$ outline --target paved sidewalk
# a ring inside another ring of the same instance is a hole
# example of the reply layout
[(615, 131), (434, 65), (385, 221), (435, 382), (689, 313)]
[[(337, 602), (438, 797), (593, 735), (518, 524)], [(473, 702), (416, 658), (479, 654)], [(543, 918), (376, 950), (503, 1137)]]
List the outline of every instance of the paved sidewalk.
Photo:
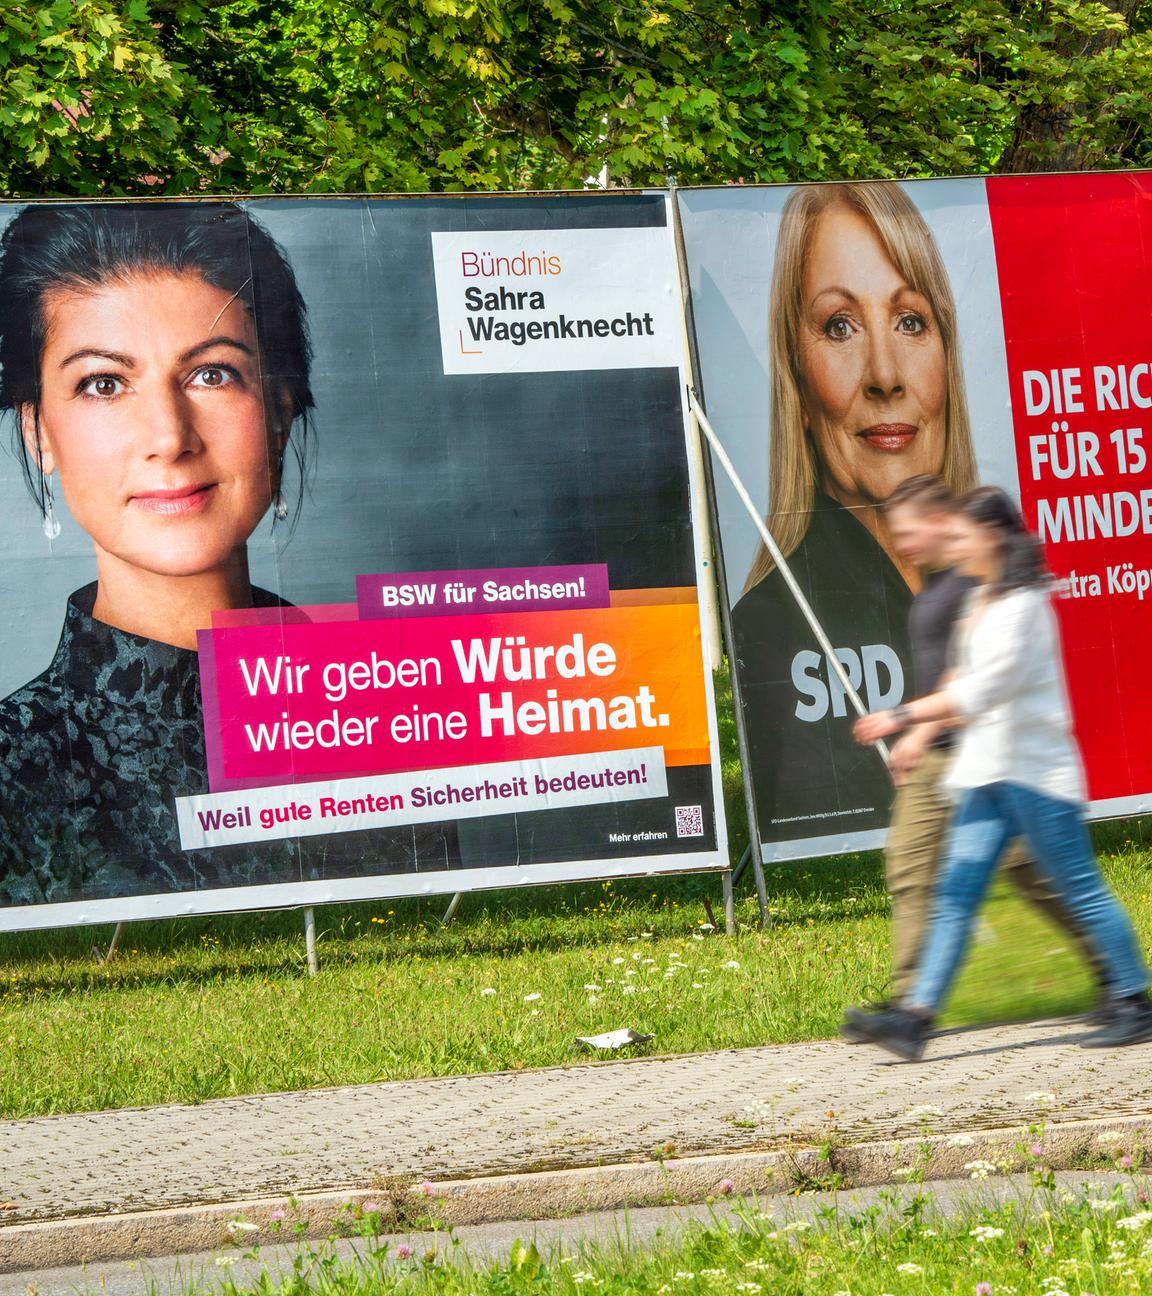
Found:
[[(1076, 1047), (1086, 1028), (1064, 1022), (1005, 1026), (943, 1035), (920, 1065), (889, 1064), (873, 1049), (830, 1042), (252, 1097), (178, 1106), (0, 1122), (0, 1196), (18, 1209), (4, 1212), (0, 1228), (33, 1221), (320, 1191), (374, 1188), (397, 1177), (412, 1182), (646, 1161), (660, 1153), (680, 1157), (761, 1150), (791, 1142), (820, 1142), (833, 1127), (841, 1145), (914, 1136), (920, 1122), (909, 1110), (925, 1103), (943, 1111), (930, 1121), (937, 1134), (1021, 1126), (1037, 1116), (1037, 1090), (1055, 1094), (1047, 1119), (1052, 1122), (1148, 1115), (1152, 1110), (1152, 1045), (1101, 1054)], [(761, 1104), (753, 1117), (743, 1109)]]

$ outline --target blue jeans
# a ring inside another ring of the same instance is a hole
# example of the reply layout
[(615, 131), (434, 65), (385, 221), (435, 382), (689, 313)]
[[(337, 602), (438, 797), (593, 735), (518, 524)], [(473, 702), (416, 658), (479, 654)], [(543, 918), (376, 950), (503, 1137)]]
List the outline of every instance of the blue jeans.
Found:
[(999, 782), (963, 792), (950, 826), (944, 861), (937, 883), (932, 918), (909, 1003), (913, 1007), (935, 1013), (947, 994), (960, 966), (976, 915), (1005, 846), (1016, 837), (1026, 838), (1039, 870), (1060, 893), (1070, 915), (1097, 950), (1114, 997), (1132, 996), (1148, 989), (1148, 974), (1130, 919), (1103, 878), (1092, 847), (1080, 806), (1013, 783)]

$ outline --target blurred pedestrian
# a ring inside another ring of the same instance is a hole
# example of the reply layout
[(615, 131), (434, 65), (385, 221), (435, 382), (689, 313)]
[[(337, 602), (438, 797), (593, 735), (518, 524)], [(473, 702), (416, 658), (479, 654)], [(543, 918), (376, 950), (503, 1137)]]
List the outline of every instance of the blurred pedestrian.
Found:
[(953, 524), (952, 554), (961, 570), (976, 581), (955, 639), (954, 668), (941, 690), (898, 708), (863, 718), (854, 725), (857, 741), (871, 744), (916, 723), (959, 726), (958, 748), (945, 780), (956, 800), (929, 930), (912, 989), (903, 1004), (857, 1019), (865, 1038), (906, 1059), (919, 1059), (963, 958), (975, 918), (1000, 855), (1011, 840), (1025, 838), (1040, 868), (1103, 960), (1112, 995), (1109, 1021), (1080, 1042), (1085, 1047), (1110, 1047), (1152, 1040), (1152, 1004), (1148, 997), (1148, 972), (1129, 918), (1103, 878), (1091, 844), (1084, 815), (1084, 782), (1066, 698), (1056, 622), (1050, 605), (1041, 548), (1005, 492), (985, 486), (961, 498)]
[[(907, 726), (890, 750), (890, 770), (897, 786), (885, 850), (886, 879), (892, 907), (892, 971), (889, 998), (868, 1008), (848, 1008), (840, 1033), (852, 1043), (868, 1039), (856, 1024), (860, 1014), (898, 1005), (911, 990), (926, 931), (952, 805), (944, 781), (954, 750), (957, 730), (938, 721)], [(951, 565), (950, 549), (957, 498), (939, 475), (921, 474), (902, 481), (883, 504), (888, 533), (898, 559), (922, 572), (923, 584), (910, 609), (909, 634), (913, 671), (913, 697), (925, 697), (939, 690), (947, 673), (948, 649), (957, 620), (977, 581)], [(1086, 941), (1050, 882), (1037, 870), (1029, 852), (1019, 843), (1005, 851), (1003, 870), (1013, 885), (1050, 920), (1067, 932), (1102, 986), (1102, 1004), (1109, 1000), (1102, 965), (1094, 948)]]

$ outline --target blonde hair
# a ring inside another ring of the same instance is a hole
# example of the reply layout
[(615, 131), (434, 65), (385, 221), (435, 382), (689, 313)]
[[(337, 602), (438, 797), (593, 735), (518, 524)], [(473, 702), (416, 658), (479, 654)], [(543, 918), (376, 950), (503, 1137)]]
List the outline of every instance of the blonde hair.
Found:
[[(793, 191), (783, 210), (775, 256), (769, 308), (769, 346), (772, 369), (769, 504), (766, 521), (785, 558), (794, 551), (806, 535), (819, 477), (816, 455), (806, 432), (798, 368), (798, 327), (803, 305), (803, 276), (811, 238), (818, 218), (833, 206), (843, 205), (863, 216), (874, 229), (887, 254), (912, 289), (929, 299), (943, 347), (947, 370), (944, 460), (939, 474), (955, 494), (963, 493), (975, 484), (975, 465), (958, 342), (955, 304), (945, 266), (927, 224), (905, 191), (893, 181), (802, 186)], [(774, 563), (766, 547), (761, 543), (744, 587), (745, 594), (773, 570)]]

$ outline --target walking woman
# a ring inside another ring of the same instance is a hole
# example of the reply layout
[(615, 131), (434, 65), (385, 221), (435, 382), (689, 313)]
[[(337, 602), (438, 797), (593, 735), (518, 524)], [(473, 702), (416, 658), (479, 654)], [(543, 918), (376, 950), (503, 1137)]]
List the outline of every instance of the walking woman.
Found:
[(980, 488), (961, 498), (952, 555), (959, 569), (977, 581), (954, 644), (955, 670), (940, 692), (857, 721), (855, 737), (869, 744), (920, 723), (941, 723), (961, 727), (957, 755), (946, 780), (956, 802), (945, 860), (937, 886), (932, 922), (909, 997), (898, 1007), (859, 1016), (865, 1038), (906, 1059), (919, 1059), (963, 958), (974, 920), (1004, 847), (1015, 838), (1026, 838), (1039, 869), (1057, 890), (1073, 919), (1098, 951), (1113, 994), (1106, 1024), (1080, 1042), (1086, 1047), (1111, 1047), (1152, 1040), (1152, 1005), (1147, 996), (1149, 976), (1128, 916), (1102, 877), (1083, 816), (1084, 782), (1066, 697), (1056, 623), (1049, 601), (1042, 552), (1008, 496), (996, 488)]

